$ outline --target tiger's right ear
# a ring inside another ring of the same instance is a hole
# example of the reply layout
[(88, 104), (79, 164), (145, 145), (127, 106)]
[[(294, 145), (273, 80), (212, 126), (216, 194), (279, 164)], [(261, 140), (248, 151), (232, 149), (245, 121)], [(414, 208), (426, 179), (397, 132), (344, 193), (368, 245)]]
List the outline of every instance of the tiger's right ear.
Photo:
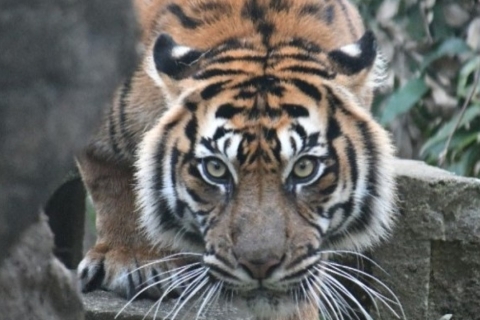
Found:
[(170, 35), (164, 33), (158, 37), (153, 48), (153, 58), (155, 65), (157, 71), (167, 75), (176, 80), (180, 80), (186, 78), (195, 72), (197, 68), (196, 63), (203, 53), (199, 51), (185, 46), (179, 45), (174, 41)]
[(329, 53), (329, 56), (335, 64), (338, 71), (343, 74), (350, 75), (356, 74), (366, 69), (373, 67), (377, 54), (377, 44), (373, 32), (367, 31), (357, 42), (345, 46)]

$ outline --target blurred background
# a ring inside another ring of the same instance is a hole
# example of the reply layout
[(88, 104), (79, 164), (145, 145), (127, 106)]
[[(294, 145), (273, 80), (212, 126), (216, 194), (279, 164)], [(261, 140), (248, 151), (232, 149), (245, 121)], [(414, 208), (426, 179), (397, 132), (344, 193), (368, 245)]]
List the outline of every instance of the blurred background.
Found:
[(391, 131), (397, 147), (399, 157), (423, 160), (432, 165), (438, 166), (460, 175), (480, 177), (480, 88), (478, 79), (480, 70), (480, 1), (476, 0), (352, 0), (359, 8), (368, 28), (372, 29), (376, 35), (382, 52), (389, 63), (389, 75), (386, 87), (379, 92), (373, 106), (373, 112), (377, 119)]

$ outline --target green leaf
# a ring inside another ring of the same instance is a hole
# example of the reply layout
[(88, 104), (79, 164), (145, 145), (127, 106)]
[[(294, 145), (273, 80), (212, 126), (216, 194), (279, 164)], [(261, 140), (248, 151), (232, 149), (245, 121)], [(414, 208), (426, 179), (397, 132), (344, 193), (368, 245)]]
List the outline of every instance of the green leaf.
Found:
[(383, 113), (380, 120), (381, 124), (387, 124), (394, 120), (398, 115), (405, 113), (411, 109), (423, 96), (429, 89), (422, 78), (414, 78), (401, 88), (394, 92), (388, 101), (386, 105)]
[[(480, 136), (480, 132), (473, 132), (462, 130), (463, 131), (456, 132), (452, 138), (449, 149), (449, 151), (457, 153), (461, 152), (465, 149), (469, 147), (477, 141), (479, 140)], [(429, 144), (428, 148), (423, 147), (424, 157), (428, 157), (430, 156), (434, 158), (438, 158), (439, 154), (444, 150), (445, 144), (446, 136), (445, 139)]]
[(425, 57), (423, 61), (421, 67), (421, 71), (428, 67), (431, 63), (440, 58), (447, 55), (457, 55), (466, 52), (470, 51), (470, 49), (463, 39), (459, 38), (449, 38), (440, 44), (437, 49), (432, 52)]
[[(476, 56), (464, 64), (459, 74), (459, 78), (457, 88), (457, 96), (461, 97), (465, 97), (469, 94), (472, 89), (473, 84), (469, 86), (469, 81), (470, 75), (476, 71), (480, 66), (480, 56)], [(479, 86), (480, 88), (480, 83)]]
[[(430, 149), (434, 147), (437, 143), (442, 142), (448, 138), (454, 128), (459, 116), (459, 114), (450, 120), (441, 127), (434, 136), (427, 140), (421, 149), (420, 154), (423, 155)], [(467, 108), (463, 117), (459, 124), (459, 128), (470, 122), (477, 117), (480, 116), (480, 105), (472, 105)]]

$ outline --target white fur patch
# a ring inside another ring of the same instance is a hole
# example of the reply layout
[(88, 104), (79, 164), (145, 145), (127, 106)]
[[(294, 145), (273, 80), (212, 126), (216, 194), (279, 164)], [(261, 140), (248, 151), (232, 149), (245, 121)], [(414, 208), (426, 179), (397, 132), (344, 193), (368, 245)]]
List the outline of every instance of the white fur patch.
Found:
[(191, 48), (190, 48), (186, 46), (176, 46), (172, 49), (171, 54), (171, 56), (176, 59), (180, 59), (191, 51)]
[(358, 57), (360, 56), (362, 52), (360, 47), (357, 43), (353, 43), (353, 44), (346, 45), (340, 48), (340, 52), (341, 51), (348, 55), (352, 57)]

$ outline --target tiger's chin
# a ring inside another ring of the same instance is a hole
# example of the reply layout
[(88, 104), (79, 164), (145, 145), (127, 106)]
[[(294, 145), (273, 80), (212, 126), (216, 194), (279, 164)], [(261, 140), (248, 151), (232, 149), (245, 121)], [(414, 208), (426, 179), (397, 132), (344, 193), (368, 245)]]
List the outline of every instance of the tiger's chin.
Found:
[(295, 299), (291, 292), (279, 292), (261, 288), (256, 289), (244, 292), (238, 292), (235, 297), (239, 306), (245, 308), (259, 319), (267, 318), (270, 319), (275, 319), (288, 318), (302, 307), (305, 302), (305, 300), (299, 298)]

